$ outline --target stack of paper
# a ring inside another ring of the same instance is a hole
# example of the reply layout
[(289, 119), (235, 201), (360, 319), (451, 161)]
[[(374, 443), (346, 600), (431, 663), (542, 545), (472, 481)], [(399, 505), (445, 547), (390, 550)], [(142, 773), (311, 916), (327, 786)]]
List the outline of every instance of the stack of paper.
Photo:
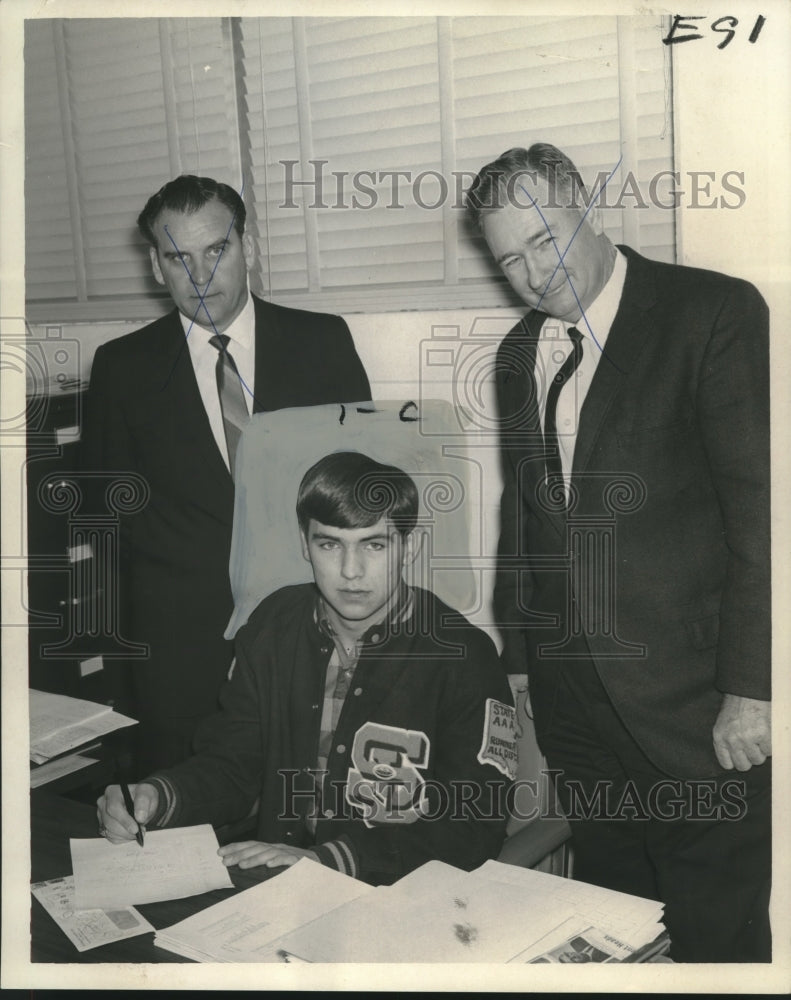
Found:
[[(36, 788), (58, 779), (66, 775), (98, 762), (97, 758), (87, 756), (83, 753), (73, 753), (48, 761), (30, 770), (30, 788)], [(94, 749), (100, 745), (97, 744), (85, 750)]]
[(586, 945), (612, 938), (609, 950), (597, 949), (603, 958), (586, 948), (583, 961), (621, 960), (661, 931), (661, 903), (491, 861), (469, 874), (437, 861), (428, 863), (389, 888), (381, 888), (282, 938), (281, 948), (309, 962), (527, 962), (552, 948), (587, 931)]
[[(510, 960), (516, 962), (531, 961), (537, 956), (561, 943), (587, 931), (601, 943), (606, 942), (613, 958), (620, 961), (658, 936), (664, 929), (662, 922), (663, 903), (585, 883), (490, 860), (475, 872), (496, 883), (520, 888), (526, 898), (540, 908), (548, 902), (563, 902), (574, 914), (570, 921), (562, 927), (552, 928), (544, 938), (535, 941), (521, 953)], [(596, 957), (596, 961), (610, 960)]]
[(390, 887), (373, 888), (304, 859), (280, 875), (156, 934), (155, 944), (197, 961), (248, 962), (450, 962), (469, 963), (622, 961), (662, 931), (660, 903), (492, 861), (470, 874), (438, 861), (429, 862)]
[(117, 713), (109, 706), (61, 695), (30, 689), (29, 696), (30, 737), (30, 760), (38, 764), (71, 750), (119, 728), (136, 724), (136, 720)]
[(198, 962), (262, 962), (291, 961), (293, 957), (280, 944), (284, 935), (347, 902), (374, 891), (371, 887), (311, 860), (304, 858), (275, 877), (204, 910), (156, 934), (155, 945)]

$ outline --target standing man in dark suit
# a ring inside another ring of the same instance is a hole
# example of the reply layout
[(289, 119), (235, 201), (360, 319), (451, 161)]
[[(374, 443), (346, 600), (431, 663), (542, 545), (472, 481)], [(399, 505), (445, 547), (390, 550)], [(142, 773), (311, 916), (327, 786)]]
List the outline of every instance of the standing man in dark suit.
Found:
[(770, 581), (768, 316), (764, 301), (752, 285), (717, 273), (649, 261), (625, 246), (616, 248), (604, 234), (601, 213), (585, 192), (573, 163), (552, 145), (510, 150), (481, 170), (468, 193), (468, 206), (510, 284), (530, 308), (499, 348), (496, 373), (504, 482), (495, 604), (508, 672), (528, 674), (537, 735), (573, 830), (575, 878), (664, 901), (673, 957), (682, 961), (768, 961), (771, 951), (767, 909), (770, 883)]
[(233, 457), (240, 429), (250, 413), (281, 408), (371, 399), (368, 380), (343, 318), (276, 306), (250, 294), (246, 274), (254, 262), (253, 239), (245, 230), (245, 206), (230, 186), (187, 174), (170, 181), (149, 199), (137, 222), (148, 243), (154, 276), (169, 292), (177, 308), (156, 322), (98, 348), (94, 359), (82, 438), (86, 469), (138, 474), (146, 481), (150, 495), (144, 509), (122, 521), (120, 591), (124, 639), (149, 645), (148, 657), (123, 666), (121, 704), (141, 723), (137, 730), (137, 768), (169, 766), (188, 755), (197, 722), (216, 711), (218, 692), (232, 660), (232, 644), (222, 637), (233, 607), (228, 568), (234, 504)]

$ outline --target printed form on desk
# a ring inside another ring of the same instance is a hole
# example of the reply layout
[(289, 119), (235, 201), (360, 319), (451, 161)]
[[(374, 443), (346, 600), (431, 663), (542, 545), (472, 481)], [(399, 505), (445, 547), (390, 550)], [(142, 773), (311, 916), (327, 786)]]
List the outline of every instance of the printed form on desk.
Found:
[(347, 902), (374, 891), (373, 887), (304, 857), (291, 867), (262, 883), (201, 911), (170, 927), (157, 932), (154, 943), (159, 947), (199, 962), (289, 962), (294, 958), (286, 954), (280, 943), (284, 935)]
[(218, 854), (218, 843), (213, 828), (208, 824), (146, 832), (143, 848), (135, 840), (115, 845), (102, 838), (70, 839), (70, 846), (75, 884), (75, 904), (77, 909), (108, 908), (177, 899), (217, 889), (233, 887), (228, 871)]

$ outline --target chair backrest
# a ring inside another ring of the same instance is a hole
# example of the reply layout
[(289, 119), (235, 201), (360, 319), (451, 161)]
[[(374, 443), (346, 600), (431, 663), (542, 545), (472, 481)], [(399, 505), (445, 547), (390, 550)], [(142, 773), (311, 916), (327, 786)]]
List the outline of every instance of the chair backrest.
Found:
[(515, 793), (509, 802), (510, 812), (507, 834), (511, 836), (540, 817), (542, 807), (546, 794), (543, 758), (537, 744), (531, 714), (530, 716), (526, 675), (510, 678), (516, 706), (516, 729), (517, 769)]
[(507, 828), (507, 836), (498, 860), (523, 867), (538, 868), (553, 874), (567, 876), (571, 873), (572, 857), (569, 846), (570, 827), (558, 808), (552, 776), (548, 771), (536, 741), (527, 688), (527, 676), (512, 676), (510, 680), (515, 696), (517, 729), (516, 736), (518, 763), (514, 794), (509, 802), (510, 816)]
[[(225, 636), (232, 637), (262, 599), (282, 586), (310, 581), (310, 568), (302, 557), (295, 508), (298, 486), (307, 469), (322, 457), (336, 451), (356, 451), (405, 470), (417, 484), (420, 500), (418, 527), (422, 542), (407, 581), (430, 589), (454, 608), (465, 613), (480, 601), (470, 563), (471, 464), (466, 458), (451, 404), (443, 401), (428, 401), (419, 408), (412, 402), (396, 401), (356, 406), (327, 405), (255, 414), (241, 437), (235, 468), (235, 506), (230, 568), (235, 610)], [(451, 455), (446, 447), (449, 439), (455, 444)]]

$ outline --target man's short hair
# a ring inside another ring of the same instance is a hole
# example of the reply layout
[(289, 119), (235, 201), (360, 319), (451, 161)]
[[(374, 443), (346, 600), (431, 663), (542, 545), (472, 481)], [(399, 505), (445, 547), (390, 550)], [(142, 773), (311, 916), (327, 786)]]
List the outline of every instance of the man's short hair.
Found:
[(189, 214), (196, 212), (215, 198), (231, 211), (233, 218), (233, 224), (240, 237), (244, 234), (246, 210), (240, 195), (230, 186), (210, 178), (191, 175), (182, 175), (165, 184), (149, 199), (137, 220), (138, 229), (150, 245), (157, 246), (153, 228), (160, 213), (165, 210)]
[(569, 207), (575, 203), (575, 188), (587, 200), (587, 193), (579, 172), (569, 157), (555, 146), (547, 143), (535, 143), (527, 149), (518, 147), (507, 150), (495, 160), (485, 165), (476, 176), (466, 194), (466, 206), (474, 222), (480, 226), (484, 214), (504, 207), (512, 202), (525, 206), (524, 198), (515, 197), (515, 189), (520, 175), (526, 175), (532, 180), (543, 178), (549, 186), (551, 197), (564, 196), (565, 200), (559, 203), (562, 207)]
[(307, 534), (310, 518), (326, 525), (344, 529), (367, 527), (377, 523), (384, 515), (389, 518), (398, 532), (404, 537), (414, 529), (417, 521), (419, 501), (417, 488), (411, 477), (400, 468), (380, 463), (363, 454), (355, 452), (336, 452), (323, 457), (307, 471), (299, 487), (296, 509), (300, 527)]

